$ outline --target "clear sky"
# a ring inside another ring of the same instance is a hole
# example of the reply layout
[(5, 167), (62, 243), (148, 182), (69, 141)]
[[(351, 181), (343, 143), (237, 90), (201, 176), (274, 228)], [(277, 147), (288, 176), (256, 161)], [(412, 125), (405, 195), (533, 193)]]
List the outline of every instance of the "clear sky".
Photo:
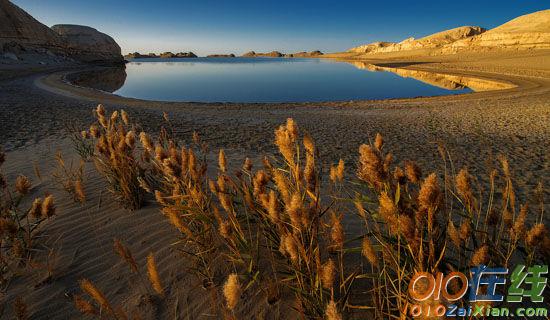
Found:
[(259, 52), (277, 50), (284, 52), (319, 50), (326, 52), (342, 51), (354, 46), (375, 41), (400, 41), (411, 36), (418, 38), (436, 32), (464, 25), (472, 25), (492, 28), (520, 15), (550, 8), (550, 0), (475, 0), (450, 1), (440, 0), (375, 1), (359, 0), (355, 1), (343, 0), (326, 1), (320, 0), (234, 0), (230, 1), (200, 0), (159, 1), (127, 0), (12, 0), (47, 26), (63, 23), (89, 25), (112, 36), (121, 46), (124, 53), (138, 51), (143, 53), (169, 51), (192, 51), (200, 55), (215, 53), (234, 53), (239, 54), (252, 50)]

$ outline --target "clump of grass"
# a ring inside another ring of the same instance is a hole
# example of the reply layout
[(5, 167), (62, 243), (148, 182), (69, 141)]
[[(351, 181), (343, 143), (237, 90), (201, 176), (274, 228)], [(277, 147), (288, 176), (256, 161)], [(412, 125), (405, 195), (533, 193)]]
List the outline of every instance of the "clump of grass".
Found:
[(172, 225), (176, 227), (185, 237), (181, 242), (181, 249), (192, 262), (192, 268), (207, 288), (213, 282), (215, 270), (212, 269), (212, 262), (219, 253), (216, 248), (218, 242), (216, 238), (216, 217), (220, 217), (220, 213), (213, 205), (208, 189), (206, 170), (206, 163), (204, 159), (204, 148), (198, 135), (194, 135), (194, 146), (187, 147), (179, 147), (175, 141), (169, 138), (166, 131), (162, 131), (158, 143), (153, 145), (147, 135), (143, 133), (140, 140), (144, 148), (154, 150), (154, 156), (150, 157), (150, 161), (153, 171), (157, 173), (157, 178), (153, 183), (159, 188), (153, 192), (157, 203), (162, 207), (162, 212)]
[(86, 200), (86, 196), (84, 190), (83, 184), (84, 176), (84, 167), (85, 163), (82, 159), (76, 168), (71, 161), (68, 166), (65, 161), (61, 152), (58, 152), (55, 157), (57, 165), (56, 169), (53, 173), (52, 176), (55, 182), (59, 185), (61, 189), (67, 192), (72, 197), (75, 202), (84, 203)]
[[(54, 215), (56, 211), (53, 196), (47, 195), (42, 198), (36, 198), (28, 208), (22, 208), (22, 202), (28, 195), (32, 187), (30, 180), (25, 176), (19, 175), (13, 185), (8, 182), (4, 174), (0, 170), (0, 281), (4, 283), (31, 259), (31, 251), (34, 245), (37, 230), (41, 224)], [(0, 149), (0, 168), (3, 164), (6, 157), (4, 153)]]
[[(83, 135), (90, 138), (95, 144), (95, 149), (92, 158), (98, 170), (107, 181), (109, 190), (118, 202), (124, 207), (131, 210), (139, 209), (143, 205), (145, 191), (140, 185), (140, 181), (144, 178), (146, 170), (140, 158), (140, 154), (136, 149), (135, 141), (136, 137), (135, 128), (130, 125), (128, 115), (123, 111), (119, 112), (115, 111), (107, 118), (104, 106), (100, 105), (94, 110), (98, 122), (92, 125)], [(147, 149), (146, 152), (153, 151)]]

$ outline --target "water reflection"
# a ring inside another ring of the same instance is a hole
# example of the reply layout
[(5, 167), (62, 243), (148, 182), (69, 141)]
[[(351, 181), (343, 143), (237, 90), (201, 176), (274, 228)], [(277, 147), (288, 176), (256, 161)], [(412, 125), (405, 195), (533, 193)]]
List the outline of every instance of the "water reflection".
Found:
[(67, 80), (71, 83), (78, 86), (87, 87), (107, 92), (112, 93), (120, 89), (126, 81), (127, 75), (125, 66), (118, 67), (108, 67), (75, 73), (67, 76)]
[(424, 96), (435, 96), (510, 88), (511, 84), (475, 78), (449, 75), (374, 65), (362, 62), (346, 62), (323, 59), (251, 58), (197, 58), (192, 60), (152, 59), (143, 59), (135, 60), (121, 68), (103, 68), (71, 75), (68, 80), (76, 85), (89, 87), (127, 97), (149, 100), (172, 101), (221, 102), (298, 102), (363, 100), (370, 99), (405, 98)]
[(460, 90), (468, 88), (477, 92), (486, 91), (507, 89), (515, 87), (515, 85), (509, 83), (492, 80), (480, 79), (480, 78), (460, 76), (422, 71), (399, 68), (378, 66), (370, 63), (353, 61), (346, 61), (356, 67), (356, 68), (373, 72), (391, 72), (405, 78), (412, 78), (437, 87), (449, 90)]

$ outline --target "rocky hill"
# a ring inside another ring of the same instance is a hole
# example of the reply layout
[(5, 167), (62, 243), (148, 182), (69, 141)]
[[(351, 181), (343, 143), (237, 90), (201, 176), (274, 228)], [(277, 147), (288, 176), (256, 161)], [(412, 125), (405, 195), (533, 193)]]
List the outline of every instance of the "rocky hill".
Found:
[(104, 61), (123, 62), (123, 58), (121, 54), (121, 47), (115, 42), (113, 38), (90, 27), (77, 25), (55, 25), (52, 28), (61, 38), (69, 55), (81, 61), (88, 62), (99, 62)]
[(443, 48), (443, 52), (454, 52), (465, 49), (484, 50), (500, 48), (523, 49), (550, 49), (550, 9), (521, 16), (510, 21), (504, 24), (479, 35), (457, 41)]
[(463, 50), (469, 50), (478, 51), (502, 49), (545, 49), (550, 48), (550, 10), (543, 10), (516, 18), (498, 27), (487, 31), (480, 27), (465, 26), (441, 32), (419, 39), (409, 38), (399, 43), (385, 42), (376, 42), (349, 49), (348, 52), (354, 53), (369, 54), (396, 52), (404, 52), (427, 49), (430, 54), (445, 54), (454, 53)]
[(55, 32), (35, 19), (23, 10), (7, 0), (0, 0), (0, 50), (6, 52), (10, 50), (15, 51), (21, 50), (25, 47), (38, 47), (55, 50), (62, 50), (63, 44), (61, 40)]
[(120, 63), (124, 62), (119, 45), (109, 36), (90, 27), (74, 25), (60, 25), (49, 28), (35, 19), (25, 11), (8, 0), (0, 0), (0, 59), (29, 62), (54, 63), (62, 63), (66, 61), (96, 62), (105, 63)]
[(433, 34), (419, 39), (409, 38), (398, 43), (386, 42), (377, 42), (353, 48), (349, 50), (350, 52), (361, 53), (379, 53), (425, 49), (430, 49), (442, 47), (458, 40), (480, 34), (486, 31), (485, 29), (475, 26), (464, 26)]

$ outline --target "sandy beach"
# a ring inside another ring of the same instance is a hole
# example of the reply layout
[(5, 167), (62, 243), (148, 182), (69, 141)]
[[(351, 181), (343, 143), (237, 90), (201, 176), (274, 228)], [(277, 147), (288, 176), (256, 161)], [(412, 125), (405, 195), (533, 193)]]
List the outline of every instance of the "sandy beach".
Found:
[[(221, 104), (152, 102), (119, 97), (85, 88), (75, 87), (61, 81), (65, 75), (76, 70), (44, 70), (29, 74), (17, 74), (0, 82), (0, 139), (8, 153), (4, 170), (12, 181), (19, 172), (33, 178), (32, 195), (54, 192), (59, 214), (39, 231), (43, 240), (38, 249), (37, 257), (45, 257), (53, 249), (53, 277), (45, 278), (43, 269), (29, 269), (30, 277), (17, 278), (11, 283), (6, 302), (23, 295), (33, 319), (81, 318), (70, 297), (78, 291), (78, 279), (88, 278), (108, 293), (111, 303), (138, 308), (147, 319), (174, 318), (176, 312), (192, 319), (216, 318), (215, 310), (211, 310), (211, 300), (198, 298), (211, 295), (210, 289), (204, 289), (178, 271), (181, 258), (170, 246), (177, 234), (161, 215), (157, 205), (150, 203), (134, 213), (119, 209), (104, 190), (105, 184), (90, 164), (85, 165), (87, 203), (80, 207), (53, 184), (54, 156), (57, 150), (76, 162), (77, 156), (67, 136), (65, 126), (69, 124), (85, 129), (94, 119), (91, 111), (101, 102), (109, 110), (123, 109), (149, 132), (158, 132), (163, 112), (168, 113), (178, 138), (189, 141), (194, 130), (208, 143), (214, 159), (218, 148), (224, 148), (233, 167), (238, 167), (246, 155), (255, 159), (274, 152), (273, 131), (290, 116), (315, 139), (325, 167), (341, 158), (345, 160), (349, 175), (353, 174), (359, 145), (371, 141), (376, 133), (382, 133), (386, 142), (385, 148), (392, 151), (397, 162), (414, 158), (427, 172), (442, 167), (437, 144), (447, 147), (456, 168), (467, 166), (474, 175), (486, 177), (500, 153), (507, 156), (512, 170), (518, 178), (515, 182), (522, 190), (532, 190), (539, 182), (550, 186), (550, 51), (536, 50), (403, 58), (355, 60), (367, 64), (498, 80), (517, 85), (511, 89), (442, 97), (367, 101), (286, 104)], [(172, 291), (167, 295), (175, 298), (160, 303), (146, 294), (136, 277), (125, 275), (127, 268), (111, 250), (114, 236), (128, 243), (138, 261), (143, 261), (150, 251), (155, 252), (161, 275)], [(279, 318), (278, 310), (258, 307), (249, 296), (241, 310), (258, 318)], [(518, 200), (523, 201), (531, 195), (519, 193)], [(42, 178), (35, 177), (35, 163)]]
[(157, 131), (163, 111), (169, 114), (178, 137), (188, 140), (193, 131), (199, 132), (214, 151), (222, 147), (244, 155), (255, 155), (273, 152), (272, 136), (274, 129), (288, 117), (294, 118), (317, 141), (322, 157), (333, 162), (342, 157), (351, 165), (359, 145), (369, 141), (377, 132), (383, 135), (399, 160), (414, 158), (424, 164), (438, 163), (437, 143), (443, 143), (451, 153), (457, 167), (466, 166), (478, 173), (484, 173), (483, 163), (501, 153), (509, 157), (512, 168), (547, 180), (549, 139), (550, 134), (548, 100), (550, 93), (550, 65), (548, 61), (550, 51), (538, 51), (463, 54), (457, 56), (398, 58), (387, 60), (374, 59), (361, 62), (385, 66), (499, 80), (517, 85), (511, 89), (481, 92), (455, 96), (371, 101), (283, 104), (235, 104), (156, 102), (124, 98), (85, 88), (74, 87), (62, 81), (64, 75), (72, 71), (60, 71), (49, 73), (38, 73), (2, 83), (1, 104), (4, 125), (0, 133), (7, 151), (35, 143), (47, 137), (64, 137), (64, 125), (74, 122), (80, 127), (87, 126), (93, 120), (91, 110), (99, 103), (103, 103), (109, 110), (124, 109), (146, 128)]

